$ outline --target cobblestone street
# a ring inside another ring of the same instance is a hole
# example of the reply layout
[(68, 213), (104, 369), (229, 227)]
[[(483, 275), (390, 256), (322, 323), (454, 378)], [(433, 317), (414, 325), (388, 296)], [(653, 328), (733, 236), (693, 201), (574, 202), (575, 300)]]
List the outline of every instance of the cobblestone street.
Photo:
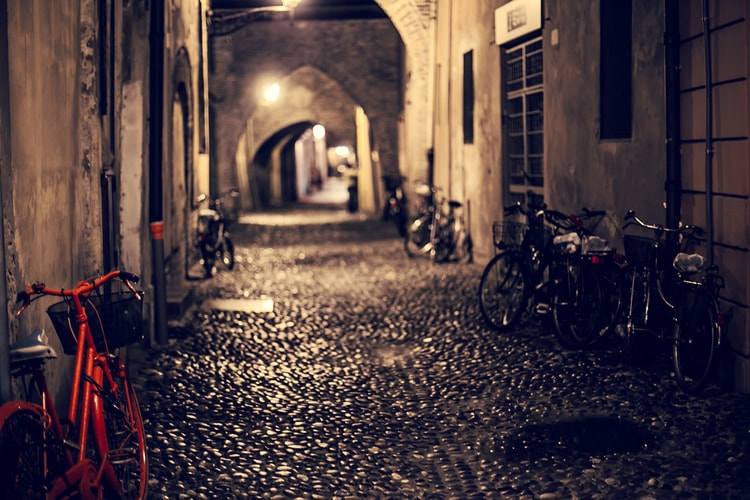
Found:
[(484, 327), (476, 297), (484, 259), (468, 265), (442, 264), (407, 257), (394, 227), (381, 221), (354, 221), (315, 225), (238, 224), (232, 228), (237, 250), (237, 266), (197, 285), (197, 305), (180, 324), (171, 325), (169, 345), (132, 349), (129, 369), (137, 387), (150, 446), (150, 498), (341, 498), (514, 498), (537, 499), (570, 498), (632, 499), (693, 498), (746, 498), (750, 491), (750, 397), (712, 387), (699, 397), (683, 395), (672, 380), (668, 364), (657, 360), (637, 366), (624, 365), (610, 344), (578, 353), (562, 349), (541, 321), (501, 336)]

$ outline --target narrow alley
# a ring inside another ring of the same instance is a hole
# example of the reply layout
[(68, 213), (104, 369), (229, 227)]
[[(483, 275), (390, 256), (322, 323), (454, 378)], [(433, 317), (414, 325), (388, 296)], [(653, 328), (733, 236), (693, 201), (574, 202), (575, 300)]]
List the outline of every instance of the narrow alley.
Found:
[(248, 219), (232, 228), (237, 245), (237, 267), (197, 286), (197, 305), (181, 323), (172, 323), (168, 345), (130, 350), (130, 372), (136, 383), (148, 436), (151, 477), (149, 498), (530, 498), (738, 498), (750, 488), (750, 401), (741, 394), (712, 387), (701, 397), (686, 396), (671, 379), (668, 365), (657, 361), (641, 366), (624, 366), (612, 345), (577, 353), (563, 350), (539, 322), (507, 336), (496, 335), (483, 325), (475, 296), (483, 263), (435, 265), (426, 260), (408, 258), (392, 224), (329, 212), (316, 209), (291, 225)]

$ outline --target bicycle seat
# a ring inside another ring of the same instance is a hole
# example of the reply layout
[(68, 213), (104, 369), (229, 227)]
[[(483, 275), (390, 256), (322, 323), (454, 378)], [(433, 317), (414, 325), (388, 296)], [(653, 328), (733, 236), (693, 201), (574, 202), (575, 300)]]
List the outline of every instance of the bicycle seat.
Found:
[(454, 200), (450, 200), (448, 203), (450, 207), (456, 209), (456, 208), (460, 208), (462, 206), (461, 202), (456, 201)]
[(687, 274), (700, 272), (706, 269), (708, 265), (707, 259), (701, 255), (696, 253), (688, 254), (680, 251), (675, 257), (673, 261), (673, 266), (678, 272)]
[(37, 328), (27, 337), (18, 341), (9, 347), (10, 360), (11, 364), (21, 363), (26, 361), (38, 359), (53, 359), (57, 357), (55, 350), (48, 344), (48, 340), (43, 328)]

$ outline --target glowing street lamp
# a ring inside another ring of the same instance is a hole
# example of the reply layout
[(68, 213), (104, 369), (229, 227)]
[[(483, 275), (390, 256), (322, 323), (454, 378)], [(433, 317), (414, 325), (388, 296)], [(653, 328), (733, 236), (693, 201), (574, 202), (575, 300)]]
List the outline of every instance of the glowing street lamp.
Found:
[(269, 85), (264, 92), (264, 98), (266, 102), (272, 103), (277, 101), (280, 95), (281, 88), (279, 83), (274, 83)]

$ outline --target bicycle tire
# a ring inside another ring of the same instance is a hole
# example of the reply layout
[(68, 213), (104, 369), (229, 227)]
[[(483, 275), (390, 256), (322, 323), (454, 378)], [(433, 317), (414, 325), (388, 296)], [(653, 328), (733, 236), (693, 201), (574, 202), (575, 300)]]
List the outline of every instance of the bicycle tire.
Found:
[(413, 257), (424, 256), (428, 254), (431, 248), (430, 237), (430, 228), (431, 214), (424, 214), (412, 221), (408, 226), (406, 231), (406, 235), (404, 239), (404, 247), (405, 251), (409, 257)]
[(576, 261), (571, 261), (564, 266), (563, 275), (556, 280), (551, 301), (551, 309), (554, 327), (554, 332), (560, 344), (568, 349), (581, 349), (591, 344), (601, 329), (604, 304), (599, 278), (592, 267), (584, 262)]
[(95, 368), (94, 379), (99, 389), (94, 391), (92, 419), (96, 446), (101, 461), (106, 460), (104, 478), (106, 487), (119, 498), (132, 499), (145, 499), (148, 486), (148, 459), (143, 422), (137, 397), (118, 357), (109, 360), (111, 377), (105, 376), (105, 371), (99, 363)]
[[(0, 488), (5, 498), (32, 499), (45, 499), (47, 490), (47, 479), (59, 477), (65, 470), (62, 446), (50, 428), (45, 436), (44, 413), (42, 409), (26, 403), (8, 402), (0, 410)], [(47, 461), (48, 473), (46, 478), (43, 466), (45, 449), (47, 449)]]
[(235, 249), (232, 241), (226, 233), (224, 239), (224, 244), (222, 248), (221, 257), (222, 262), (227, 270), (233, 270), (235, 263)]
[(694, 394), (701, 390), (707, 383), (711, 375), (715, 357), (715, 352), (719, 342), (720, 328), (716, 319), (717, 315), (714, 299), (706, 289), (699, 287), (691, 287), (683, 291), (684, 295), (676, 312), (677, 319), (674, 330), (673, 353), (673, 361), (677, 384), (685, 393)]
[(507, 331), (514, 327), (519, 321), (525, 308), (529, 294), (528, 289), (528, 280), (525, 269), (517, 255), (511, 252), (502, 252), (491, 259), (486, 266), (482, 274), (479, 291), (480, 310), (485, 321), (494, 331)]

